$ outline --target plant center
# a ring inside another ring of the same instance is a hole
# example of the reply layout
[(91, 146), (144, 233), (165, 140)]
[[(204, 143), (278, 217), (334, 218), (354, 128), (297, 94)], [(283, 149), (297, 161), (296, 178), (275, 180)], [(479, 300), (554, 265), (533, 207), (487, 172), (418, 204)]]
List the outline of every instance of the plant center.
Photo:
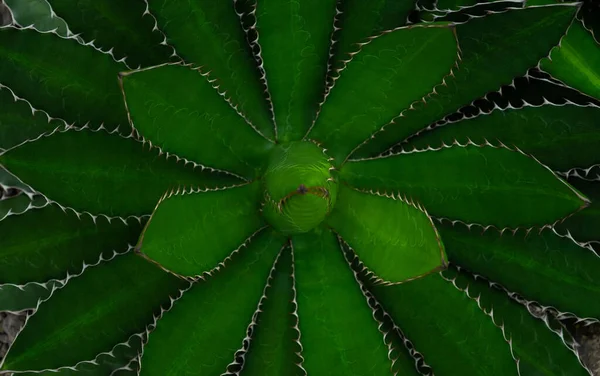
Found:
[(274, 228), (283, 233), (290, 234), (304, 233), (314, 228), (322, 222), (332, 209), (337, 195), (337, 183), (331, 175), (332, 168), (329, 159), (321, 148), (312, 142), (300, 141), (280, 145), (274, 150), (270, 158), (268, 167), (264, 176), (265, 201), (262, 210), (263, 214), (267, 220)]

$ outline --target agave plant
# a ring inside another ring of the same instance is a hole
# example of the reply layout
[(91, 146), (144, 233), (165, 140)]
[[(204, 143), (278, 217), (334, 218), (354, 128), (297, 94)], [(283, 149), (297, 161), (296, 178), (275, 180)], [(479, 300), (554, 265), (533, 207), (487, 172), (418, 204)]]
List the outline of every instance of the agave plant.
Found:
[[(220, 1), (134, 0), (128, 1), (48, 0), (49, 17), (26, 22), (17, 16), (19, 2), (7, 1), (17, 22), (0, 30), (0, 164), (6, 169), (3, 187), (18, 187), (23, 194), (0, 202), (0, 310), (34, 309), (0, 365), (0, 374), (177, 375), (420, 375), (588, 375), (576, 354), (577, 346), (558, 319), (572, 317), (590, 324), (600, 317), (600, 261), (593, 248), (598, 242), (600, 138), (597, 65), (582, 66), (600, 53), (592, 34), (576, 17), (581, 5), (574, 3), (524, 7), (509, 6), (477, 16), (464, 8), (446, 12), (434, 10), (419, 23), (407, 22), (416, 5), (408, 1), (307, 0), (300, 2), (269, 0)], [(486, 98), (511, 87), (519, 77), (580, 96), (581, 101), (494, 104)], [(543, 79), (532, 78), (528, 71), (546, 64), (564, 76), (557, 79), (536, 70)], [(576, 55), (560, 41), (575, 40), (594, 47)], [(565, 64), (579, 67), (570, 74)], [(493, 104), (486, 112), (481, 101)]]

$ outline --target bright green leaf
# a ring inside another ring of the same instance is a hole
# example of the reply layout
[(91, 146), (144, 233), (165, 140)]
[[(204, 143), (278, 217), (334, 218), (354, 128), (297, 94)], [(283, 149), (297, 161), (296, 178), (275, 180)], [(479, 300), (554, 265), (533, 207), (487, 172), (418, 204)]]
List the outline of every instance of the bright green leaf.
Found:
[(294, 260), (295, 286), (298, 292), (297, 299), (299, 321), (298, 325), (301, 335), (303, 367), (309, 375), (353, 376), (364, 375), (382, 375), (391, 374), (392, 361), (388, 357), (388, 347), (381, 332), (361, 288), (344, 256), (343, 251), (334, 234), (326, 229), (318, 233), (312, 232), (292, 237)]
[(317, 119), (308, 137), (321, 143), (340, 164), (362, 142), (409, 107), (412, 103), (432, 91), (435, 85), (441, 82), (445, 75), (449, 74), (457, 59), (457, 46), (453, 28), (446, 25), (413, 25), (390, 32), (369, 40), (340, 73), (340, 78), (335, 81), (323, 104)]
[(206, 280), (193, 286), (157, 324), (156, 329), (150, 333), (149, 340), (144, 348), (141, 376), (157, 375), (164, 376), (182, 375), (190, 372), (202, 375), (219, 375), (225, 372), (229, 364), (233, 362), (236, 351), (242, 347), (247, 330), (252, 321), (277, 256), (285, 242), (284, 238), (269, 229), (258, 234), (249, 245), (227, 261), (225, 266)]
[(82, 275), (70, 279), (64, 287), (54, 292), (49, 300), (41, 304), (35, 314), (31, 316), (4, 359), (2, 370), (41, 370), (73, 365), (80, 361), (93, 359), (99, 353), (109, 351), (115, 345), (128, 339), (131, 335), (142, 332), (153, 322), (153, 316), (161, 313), (161, 306), (166, 307), (170, 304), (170, 297), (176, 297), (181, 289), (186, 288), (187, 283), (167, 273), (132, 253), (114, 257), (111, 261), (99, 261), (98, 265), (89, 267)]
[(209, 76), (211, 80), (217, 80), (213, 84), (230, 99), (232, 105), (238, 108), (267, 138), (274, 137), (274, 127), (269, 106), (264, 95), (265, 87), (261, 79), (261, 74), (253, 56), (238, 15), (235, 10), (233, 1), (197, 0), (183, 4), (178, 0), (146, 0), (150, 11), (157, 19), (159, 28), (167, 35), (167, 41), (175, 47), (177, 53), (185, 61), (201, 67), (203, 72), (210, 72)]
[(267, 152), (274, 144), (262, 137), (241, 117), (211, 85), (207, 78), (198, 71), (187, 66), (175, 65), (168, 65), (126, 73), (122, 77), (123, 93), (134, 127), (147, 139), (164, 150), (208, 167), (227, 170), (250, 178), (254, 177), (265, 160)]
[(72, 129), (47, 134), (37, 140), (23, 144), (0, 155), (0, 163), (28, 184), (51, 199), (79, 211), (88, 211), (94, 214), (102, 213), (109, 216), (145, 215), (150, 214), (160, 197), (169, 189), (180, 185), (205, 186), (213, 187), (240, 180), (228, 175), (212, 173), (173, 157), (159, 156), (159, 150), (135, 140), (101, 130), (97, 131)]
[(236, 250), (242, 247), (251, 236), (265, 226), (259, 213), (261, 192), (261, 183), (255, 182), (250, 184), (217, 190), (172, 192), (166, 195), (160, 200), (145, 229), (136, 248), (144, 255), (170, 271), (179, 275), (193, 277), (208, 273), (215, 268)]
[(358, 191), (341, 184), (336, 205), (326, 222), (353, 248), (365, 265), (378, 278), (386, 282), (401, 282), (433, 272), (445, 266), (447, 259), (436, 229), (428, 215), (419, 208), (396, 196), (388, 197)]
[(431, 215), (461, 220), (470, 223), (479, 223), (501, 227), (535, 226), (552, 223), (573, 213), (587, 204), (587, 200), (549, 170), (533, 159), (518, 152), (501, 147), (467, 145), (444, 148), (436, 150), (407, 152), (379, 158), (352, 161), (343, 166), (340, 176), (342, 180), (359, 189), (397, 192), (422, 204)]

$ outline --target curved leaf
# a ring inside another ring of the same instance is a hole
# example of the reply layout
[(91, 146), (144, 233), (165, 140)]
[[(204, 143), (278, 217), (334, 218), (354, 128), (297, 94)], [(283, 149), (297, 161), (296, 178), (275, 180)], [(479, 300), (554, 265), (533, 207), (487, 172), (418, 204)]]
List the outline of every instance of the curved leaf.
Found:
[(342, 180), (359, 189), (394, 190), (421, 203), (431, 215), (459, 219), (466, 222), (506, 227), (531, 226), (549, 224), (577, 211), (588, 204), (588, 200), (534, 159), (523, 154), (506, 148), (468, 144), (432, 150), (407, 152), (378, 158), (352, 161), (343, 166), (340, 175)]
[(175, 274), (192, 277), (209, 273), (234, 252), (243, 247), (246, 242), (263, 227), (264, 223), (259, 213), (261, 192), (260, 182), (216, 190), (197, 190), (170, 192), (161, 199), (147, 224), (136, 248), (145, 256)]
[(9, 7), (16, 24), (22, 27), (26, 27), (32, 25), (39, 31), (47, 32), (53, 30), (60, 35), (65, 37), (71, 34), (66, 23), (63, 19), (54, 14), (50, 5), (47, 0), (3, 0), (5, 4)]
[(102, 124), (109, 130), (113, 130), (120, 126), (123, 130), (128, 127), (127, 117), (117, 82), (118, 72), (127, 69), (125, 65), (116, 61), (107, 53), (101, 53), (90, 46), (79, 43), (75, 37), (64, 38), (51, 32), (42, 33), (32, 29), (18, 29), (11, 27), (0, 28), (0, 83), (14, 89), (15, 94), (29, 101), (33, 107), (46, 111), (52, 116), (64, 119), (67, 123), (88, 124), (95, 129)]
[(104, 50), (112, 50), (114, 56), (118, 59), (125, 59), (126, 63), (131, 67), (152, 65), (168, 61), (174, 50), (170, 47), (163, 44), (164, 36), (158, 30), (154, 29), (155, 20), (146, 10), (146, 4), (144, 0), (131, 0), (124, 2), (120, 0), (78, 0), (75, 5), (72, 0), (47, 0), (55, 12), (66, 21), (72, 32), (78, 35), (85, 41), (94, 41), (94, 45)]
[(151, 213), (156, 203), (167, 189), (181, 185), (206, 186), (216, 186), (240, 180), (228, 175), (212, 173), (177, 159), (161, 156), (158, 149), (150, 149), (141, 142), (102, 130), (94, 131), (87, 129), (71, 129), (64, 131), (53, 132), (9, 150), (0, 156), (0, 163), (25, 182), (51, 199), (80, 211), (88, 211), (95, 214), (102, 213), (111, 216), (143, 215)]
[[(514, 78), (525, 74), (528, 69), (536, 65), (558, 43), (578, 9), (577, 4), (558, 4), (556, 5), (510, 10), (505, 12), (487, 15), (456, 26), (458, 42), (461, 52), (461, 60), (458, 68), (451, 77), (446, 77), (445, 84), (436, 86), (436, 93), (419, 102), (413, 103), (413, 108), (395, 121), (386, 126), (383, 131), (378, 133), (353, 155), (357, 158), (377, 155), (416, 132), (441, 119), (489, 92), (497, 90), (503, 85), (509, 85)], [(493, 66), (498, 69), (489, 69)]]
[(202, 67), (212, 81), (217, 80), (213, 85), (230, 98), (230, 103), (241, 111), (267, 138), (274, 137), (274, 128), (269, 107), (264, 95), (265, 87), (260, 78), (261, 74), (253, 57), (238, 15), (234, 8), (234, 1), (197, 0), (192, 2), (186, 2), (184, 7), (179, 0), (145, 0), (151, 13), (156, 17), (159, 28), (166, 34), (168, 42), (175, 47), (177, 53), (185, 61)]
[[(449, 73), (457, 58), (457, 46), (453, 28), (447, 25), (414, 25), (398, 29), (369, 39), (347, 65), (327, 95), (313, 127), (307, 136), (323, 144), (331, 155), (340, 163), (363, 141), (410, 106), (415, 101), (427, 94)], [(417, 75), (420, 80), (412, 80)]]
[(444, 144), (449, 145), (456, 141), (462, 144), (472, 141), (477, 144), (483, 144), (488, 140), (497, 140), (507, 145), (514, 145), (528, 154), (535, 156), (540, 162), (554, 170), (567, 170), (575, 166), (587, 166), (600, 162), (600, 156), (596, 149), (600, 141), (600, 107), (592, 105), (584, 106), (566, 104), (561, 106), (543, 105), (539, 107), (529, 106), (517, 109), (495, 109), (488, 113), (482, 113), (474, 117), (463, 119), (455, 123), (447, 122), (408, 140), (402, 147), (407, 150), (411, 148), (424, 149), (428, 147), (439, 148)]
[(83, 264), (93, 263), (102, 255), (107, 259), (113, 252), (122, 253), (135, 243), (142, 229), (142, 219), (115, 219), (111, 221), (102, 216), (96, 218), (62, 209), (56, 205), (49, 205), (38, 209), (31, 209), (20, 215), (10, 216), (0, 222), (0, 231), (3, 235), (0, 239), (0, 283), (24, 284), (28, 282), (44, 282), (51, 279), (62, 279), (68, 274), (76, 274), (80, 272)]
[(446, 263), (446, 256), (437, 231), (427, 213), (413, 204), (406, 201), (400, 197), (379, 195), (362, 192), (340, 185), (336, 206), (325, 223), (330, 226), (351, 246), (377, 279), (387, 283), (401, 282), (420, 277), (445, 267)]
[(258, 40), (274, 111), (278, 135), (278, 139), (284, 142), (302, 139), (315, 118), (319, 102), (324, 95), (331, 36), (333, 32), (333, 20), (336, 13), (336, 0), (307, 0), (300, 2), (273, 0), (256, 0), (256, 28), (259, 36)]
[(237, 349), (242, 345), (247, 333), (247, 328), (253, 321), (255, 312), (263, 294), (268, 278), (271, 273), (278, 254), (286, 240), (269, 229), (259, 233), (248, 246), (230, 259), (224, 267), (204, 282), (194, 285), (158, 323), (155, 330), (150, 333), (148, 342), (143, 349), (141, 376), (174, 374), (175, 375), (190, 373), (209, 375), (224, 373), (233, 360)]
[(478, 305), (476, 301), (437, 274), (428, 276), (408, 283), (392, 286), (372, 286), (371, 291), (413, 344), (423, 355), (436, 374), (453, 376), (466, 375), (480, 376), (487, 375), (518, 375), (517, 365), (512, 356), (510, 346), (502, 331)]
[(200, 164), (237, 173), (250, 178), (254, 177), (266, 159), (266, 152), (272, 148), (273, 143), (260, 136), (226, 101), (211, 85), (207, 78), (196, 69), (179, 65), (166, 65), (123, 74), (120, 79), (123, 89), (123, 93), (133, 126), (154, 145), (161, 147), (165, 152), (171, 152)]
[(575, 238), (578, 242), (594, 242), (600, 244), (600, 233), (598, 230), (600, 227), (600, 180), (589, 181), (573, 177), (568, 180), (569, 183), (589, 197), (592, 201), (589, 207), (582, 210), (567, 218), (563, 221), (555, 225), (556, 230), (562, 234), (569, 234)]
[(298, 292), (297, 299), (299, 320), (298, 325), (301, 336), (303, 362), (301, 365), (309, 375), (368, 375), (382, 375), (391, 374), (392, 361), (388, 357), (389, 349), (363, 293), (360, 285), (344, 256), (343, 251), (334, 234), (327, 230), (292, 236), (294, 260), (295, 288)]
[(548, 58), (544, 59), (540, 62), (540, 67), (554, 77), (588, 95), (600, 100), (600, 43), (595, 40), (593, 35), (585, 28), (581, 22), (575, 20), (569, 28), (564, 38), (560, 41), (560, 45), (553, 49)]
[(475, 228), (470, 229), (462, 224), (446, 225), (440, 226), (440, 232), (445, 243), (450, 261), (484, 276), (500, 284), (509, 290), (546, 305), (554, 306), (562, 311), (572, 312), (582, 317), (600, 317), (600, 277), (597, 272), (600, 267), (600, 258), (592, 252), (579, 246), (567, 238), (559, 237), (547, 229), (540, 232), (519, 231), (514, 234), (508, 233), (501, 234), (497, 230), (482, 231)]
[(65, 287), (55, 291), (48, 300), (42, 303), (33, 316), (29, 318), (4, 359), (1, 370), (41, 370), (73, 365), (80, 361), (94, 359), (99, 352), (108, 351), (116, 344), (125, 341), (132, 335), (144, 331), (147, 325), (153, 323), (153, 316), (161, 313), (161, 306), (170, 304), (170, 297), (176, 296), (182, 288), (186, 288), (187, 283), (163, 271), (132, 253), (115, 257), (108, 262), (101, 259), (95, 264), (86, 266), (82, 275), (68, 278)]

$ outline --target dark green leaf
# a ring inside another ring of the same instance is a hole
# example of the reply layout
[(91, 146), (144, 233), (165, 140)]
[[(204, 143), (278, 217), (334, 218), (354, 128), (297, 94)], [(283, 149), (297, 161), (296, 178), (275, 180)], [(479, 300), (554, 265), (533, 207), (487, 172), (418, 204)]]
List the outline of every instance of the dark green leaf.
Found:
[(560, 41), (560, 45), (552, 50), (549, 57), (540, 62), (540, 68), (549, 73), (554, 77), (586, 94), (600, 100), (600, 44), (594, 38), (591, 32), (587, 30), (582, 23), (576, 20), (570, 26), (565, 37)]
[(3, 0), (5, 4), (9, 7), (14, 20), (16, 24), (22, 27), (33, 25), (37, 30), (46, 32), (54, 30), (61, 36), (66, 36), (70, 34), (66, 22), (61, 18), (53, 14), (50, 4), (45, 0)]
[(60, 281), (53, 280), (45, 283), (34, 282), (23, 285), (6, 284), (0, 285), (0, 311), (9, 311), (16, 312), (36, 308), (39, 300), (44, 300), (48, 298), (53, 290), (54, 286), (58, 287), (62, 285)]
[(21, 214), (32, 208), (40, 208), (48, 205), (48, 200), (43, 196), (38, 194), (22, 193), (17, 196), (0, 200), (0, 220), (4, 220), (8, 216)]
[[(572, 376), (580, 375), (585, 376), (590, 375), (580, 363), (573, 348), (569, 348), (563, 341), (564, 336), (569, 337), (569, 333), (553, 332), (549, 328), (556, 329), (546, 325), (557, 324), (553, 317), (536, 318), (530, 313), (525, 305), (526, 301), (514, 294), (510, 297), (502, 287), (482, 278), (475, 278), (471, 273), (452, 268), (444, 271), (444, 277), (452, 280), (461, 289), (467, 288), (470, 296), (479, 297), (479, 304), (488, 312), (493, 310), (494, 318), (503, 324), (505, 332), (512, 340), (512, 347), (516, 357), (520, 360), (519, 365), (521, 375)], [(522, 302), (517, 302), (517, 298)], [(572, 337), (570, 341), (572, 347)]]
[(161, 147), (164, 151), (175, 153), (179, 156), (210, 167), (227, 170), (250, 178), (254, 177), (265, 160), (267, 151), (271, 149), (273, 143), (262, 137), (243, 119), (211, 85), (207, 78), (198, 71), (187, 66), (175, 65), (167, 65), (123, 74), (121, 80), (125, 99), (134, 127), (154, 145)]
[(322, 143), (329, 153), (340, 163), (362, 142), (409, 107), (411, 103), (428, 94), (448, 74), (458, 58), (456, 40), (453, 28), (447, 25), (416, 25), (398, 29), (369, 40), (340, 73), (340, 78), (336, 80), (325, 100), (314, 125), (307, 137)]
[(440, 269), (446, 265), (446, 256), (437, 231), (430, 218), (422, 209), (398, 196), (386, 196), (357, 191), (344, 185), (340, 185), (337, 201), (334, 209), (327, 220), (327, 225), (331, 226), (356, 252), (375, 277), (387, 283), (401, 282), (422, 276)]
[(300, 2), (273, 0), (256, 0), (256, 26), (259, 37), (258, 41), (267, 77), (268, 87), (273, 105), (278, 136), (281, 141), (297, 140), (303, 137), (315, 118), (318, 106), (325, 92), (325, 84), (336, 5), (336, 0), (305, 0)]
[(0, 231), (3, 235), (0, 239), (0, 283), (24, 284), (28, 282), (44, 282), (51, 279), (62, 279), (68, 274), (78, 274), (82, 269), (84, 264), (94, 263), (102, 254), (106, 259), (114, 253), (124, 253), (135, 243), (141, 231), (144, 220), (140, 218), (114, 219), (110, 221), (104, 216), (94, 218), (88, 215), (62, 209), (57, 205), (49, 205), (39, 209), (31, 209), (20, 215), (14, 215), (0, 221)]
[(445, 85), (436, 86), (436, 93), (413, 105), (413, 109), (406, 112), (393, 123), (387, 126), (356, 153), (355, 157), (373, 156), (378, 154), (432, 123), (441, 119), (489, 92), (497, 90), (503, 85), (510, 84), (515, 77), (525, 74), (528, 69), (536, 65), (540, 59), (548, 55), (552, 47), (556, 46), (570, 23), (578, 8), (576, 4), (559, 4), (550, 6), (517, 9), (473, 19), (466, 23), (456, 26), (458, 42), (461, 52), (461, 60), (452, 77), (446, 77)]
[(437, 274), (432, 275), (410, 282), (393, 286), (376, 286), (371, 290), (396, 323), (421, 353), (436, 374), (449, 376), (518, 375), (516, 363), (512, 356), (510, 347), (501, 330), (494, 322), (478, 305), (476, 301)]
[(540, 232), (522, 230), (515, 233), (507, 232), (501, 235), (499, 231), (492, 229), (482, 233), (481, 228), (472, 227), (470, 231), (467, 226), (458, 223), (454, 226), (447, 224), (440, 226), (440, 232), (445, 243), (450, 261), (484, 276), (489, 279), (500, 284), (508, 289), (544, 305), (553, 306), (562, 311), (572, 312), (581, 317), (591, 317), (600, 318), (600, 276), (597, 271), (600, 267), (600, 258), (592, 252), (579, 246), (569, 239), (558, 236), (549, 229), (545, 229)]
[(334, 234), (327, 230), (292, 236), (294, 264), (295, 286), (298, 292), (297, 299), (298, 328), (301, 335), (303, 367), (309, 375), (382, 375), (391, 374), (392, 361), (388, 357), (389, 349), (383, 335), (378, 329), (378, 324), (357, 280), (352, 271)]
[(161, 32), (153, 29), (155, 25), (155, 20), (150, 13), (145, 12), (146, 4), (144, 0), (129, 0), (124, 2), (120, 0), (78, 0), (75, 5), (72, 0), (48, 0), (54, 12), (64, 19), (73, 33), (78, 34), (84, 41), (94, 41), (95, 46), (104, 50), (111, 50), (117, 59), (126, 58), (125, 61), (130, 67), (154, 65), (167, 61), (174, 52), (172, 48), (161, 43), (165, 38)]
[(89, 123), (92, 128), (96, 128), (102, 124), (109, 130), (115, 130), (119, 125), (123, 132), (128, 126), (127, 116), (117, 82), (118, 72), (128, 69), (125, 65), (115, 61), (111, 55), (99, 52), (90, 46), (81, 44), (75, 37), (64, 38), (52, 33), (42, 33), (32, 29), (21, 30), (11, 27), (0, 28), (0, 83), (12, 88), (16, 95), (29, 101), (33, 107), (46, 111), (52, 116), (61, 118), (70, 123), (81, 125)]
[(264, 230), (244, 249), (227, 261), (225, 266), (204, 282), (194, 285), (159, 322), (155, 330), (151, 332), (143, 353), (141, 375), (165, 375), (169, 373), (175, 375), (190, 373), (202, 375), (218, 375), (225, 372), (229, 364), (233, 362), (236, 352), (243, 344), (249, 324), (253, 322), (255, 313), (279, 252), (286, 240), (271, 230)]
[(223, 189), (203, 191), (202, 190), (178, 191), (167, 194), (160, 200), (145, 229), (136, 248), (145, 256), (158, 263), (163, 267), (176, 274), (189, 277), (200, 276), (205, 273), (209, 273), (228, 257), (244, 246), (248, 240), (263, 227), (264, 223), (259, 213), (260, 207), (261, 185), (258, 181), (250, 184)]
[(196, 165), (188, 164), (174, 156), (170, 158), (160, 154), (158, 150), (135, 140), (102, 130), (94, 131), (87, 129), (71, 129), (66, 131), (53, 132), (9, 150), (0, 156), (0, 163), (28, 184), (51, 199), (79, 211), (88, 211), (94, 214), (103, 213), (109, 216), (145, 215), (150, 213), (159, 199), (169, 188), (181, 185), (204, 186), (214, 187), (240, 180), (229, 175), (212, 173)]
[(456, 141), (465, 144), (470, 140), (478, 144), (483, 144), (488, 140), (493, 141), (498, 140), (507, 145), (514, 145), (525, 152), (534, 156), (543, 164), (555, 170), (567, 170), (575, 166), (587, 166), (600, 162), (600, 154), (596, 151), (600, 140), (600, 107), (592, 105), (585, 107), (572, 104), (566, 104), (561, 106), (545, 105), (539, 107), (529, 106), (517, 109), (503, 109), (497, 108), (488, 114), (483, 113), (471, 118), (466, 118), (457, 122), (446, 122), (409, 140), (407, 144), (401, 145), (406, 151), (412, 148), (423, 149), (428, 147), (439, 148), (444, 144), (449, 145)]
[(180, 289), (187, 287), (187, 283), (163, 271), (132, 253), (115, 257), (108, 262), (99, 260), (97, 265), (89, 265), (81, 276), (70, 277), (65, 287), (55, 291), (48, 301), (44, 302), (30, 318), (7, 354), (1, 370), (41, 370), (73, 365), (80, 361), (92, 359), (101, 352), (108, 351), (115, 345), (126, 340), (132, 335), (144, 331), (147, 325), (153, 323), (153, 316), (161, 313), (161, 306), (168, 306), (171, 297), (176, 297)]
[(216, 80), (213, 84), (230, 99), (231, 104), (236, 107), (268, 138), (274, 138), (274, 128), (268, 103), (264, 94), (265, 86), (261, 79), (263, 75), (256, 64), (238, 15), (235, 10), (233, 1), (197, 0), (183, 4), (178, 0), (147, 0), (150, 12), (157, 18), (158, 26), (167, 36), (167, 41), (175, 47), (176, 51), (185, 61), (202, 67), (203, 72), (209, 72), (210, 81)]
[(343, 181), (356, 188), (383, 191), (395, 191), (420, 203), (434, 216), (458, 219), (471, 223), (479, 223), (501, 227), (535, 226), (552, 223), (586, 206), (588, 200), (534, 159), (523, 154), (503, 147), (470, 145), (446, 147), (434, 150), (408, 152), (370, 159), (352, 161), (343, 166), (340, 176)]
[(555, 225), (556, 230), (562, 235), (570, 234), (576, 241), (585, 243), (590, 242), (594, 242), (600, 244), (600, 233), (598, 229), (600, 229), (600, 180), (594, 180), (590, 181), (573, 177), (567, 181), (572, 185), (590, 198), (592, 202), (590, 206), (576, 213), (560, 223)]

